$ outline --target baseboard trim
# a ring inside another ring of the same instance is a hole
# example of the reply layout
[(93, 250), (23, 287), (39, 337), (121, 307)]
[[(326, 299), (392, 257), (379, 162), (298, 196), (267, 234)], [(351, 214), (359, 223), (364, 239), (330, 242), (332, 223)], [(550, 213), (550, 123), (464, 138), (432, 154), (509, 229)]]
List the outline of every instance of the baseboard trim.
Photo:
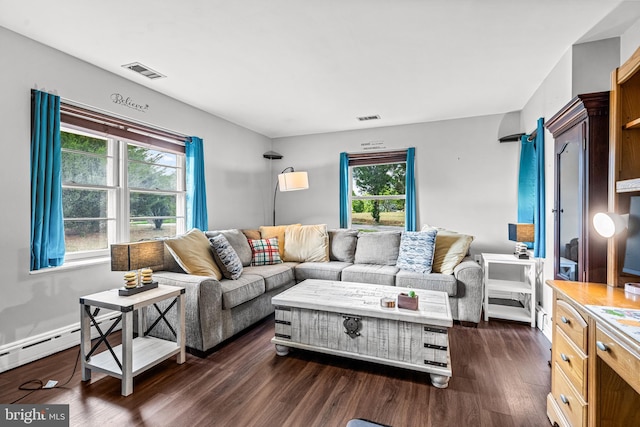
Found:
[[(5, 371), (21, 366), (39, 359), (80, 344), (80, 322), (71, 325), (1, 346), (0, 347), (0, 373)], [(101, 329), (105, 332), (118, 318), (121, 313), (111, 312), (95, 317)], [(92, 324), (91, 331), (92, 339), (100, 335)], [(114, 329), (116, 330), (120, 329), (120, 324)]]

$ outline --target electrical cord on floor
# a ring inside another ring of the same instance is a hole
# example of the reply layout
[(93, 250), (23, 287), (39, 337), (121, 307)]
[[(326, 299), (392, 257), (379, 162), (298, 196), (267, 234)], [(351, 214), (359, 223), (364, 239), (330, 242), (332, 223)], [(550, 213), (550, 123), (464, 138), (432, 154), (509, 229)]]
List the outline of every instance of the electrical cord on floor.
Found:
[(62, 388), (69, 383), (75, 374), (77, 369), (80, 358), (80, 350), (78, 350), (78, 354), (74, 366), (73, 371), (67, 381), (62, 384), (51, 387), (45, 388), (45, 385), (42, 380), (38, 379), (29, 380), (21, 384), (18, 388), (19, 390), (30, 391), (26, 394), (12, 402), (9, 404), (14, 404), (35, 392), (35, 391), (47, 389)]

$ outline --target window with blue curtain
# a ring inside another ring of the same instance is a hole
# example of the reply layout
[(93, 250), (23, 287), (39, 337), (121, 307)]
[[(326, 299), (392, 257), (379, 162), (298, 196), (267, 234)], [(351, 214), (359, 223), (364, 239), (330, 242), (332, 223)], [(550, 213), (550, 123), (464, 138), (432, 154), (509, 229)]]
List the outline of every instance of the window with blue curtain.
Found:
[(342, 228), (350, 227), (362, 229), (380, 229), (384, 227), (402, 227), (406, 230), (416, 231), (415, 152), (413, 147), (408, 149), (381, 152), (349, 153), (344, 152), (340, 154), (340, 187), (339, 192), (340, 224)]
[[(189, 207), (191, 227), (207, 228), (206, 200), (202, 140), (196, 136), (190, 138), (165, 130), (107, 115), (39, 91), (32, 91), (31, 177), (31, 270), (60, 266), (66, 261), (108, 256), (110, 243), (176, 236), (186, 231), (186, 211)], [(127, 179), (119, 179), (120, 164), (127, 170)], [(128, 212), (123, 212), (116, 206), (126, 206)], [(189, 184), (189, 201), (187, 201), (187, 180)]]

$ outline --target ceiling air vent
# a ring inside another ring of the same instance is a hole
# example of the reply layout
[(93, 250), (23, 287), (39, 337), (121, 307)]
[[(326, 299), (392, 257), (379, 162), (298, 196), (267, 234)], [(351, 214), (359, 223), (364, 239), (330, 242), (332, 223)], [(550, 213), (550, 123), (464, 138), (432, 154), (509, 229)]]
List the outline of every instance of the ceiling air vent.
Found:
[(155, 71), (144, 65), (137, 62), (126, 64), (121, 66), (128, 69), (129, 69), (146, 77), (150, 79), (155, 79), (167, 77)]
[(379, 115), (371, 115), (369, 116), (365, 116), (357, 117), (358, 120), (361, 121), (377, 120), (381, 118), (380, 117)]

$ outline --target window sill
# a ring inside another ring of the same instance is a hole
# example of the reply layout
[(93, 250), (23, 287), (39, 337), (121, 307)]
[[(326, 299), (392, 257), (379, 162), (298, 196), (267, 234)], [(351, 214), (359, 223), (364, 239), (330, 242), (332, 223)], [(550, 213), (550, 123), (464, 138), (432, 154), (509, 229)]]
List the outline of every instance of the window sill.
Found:
[(51, 267), (29, 272), (30, 275), (35, 275), (51, 273), (62, 271), (70, 270), (74, 270), (86, 267), (91, 266), (102, 264), (110, 263), (110, 256), (104, 257), (99, 257), (88, 259), (77, 260), (67, 261), (61, 266)]

